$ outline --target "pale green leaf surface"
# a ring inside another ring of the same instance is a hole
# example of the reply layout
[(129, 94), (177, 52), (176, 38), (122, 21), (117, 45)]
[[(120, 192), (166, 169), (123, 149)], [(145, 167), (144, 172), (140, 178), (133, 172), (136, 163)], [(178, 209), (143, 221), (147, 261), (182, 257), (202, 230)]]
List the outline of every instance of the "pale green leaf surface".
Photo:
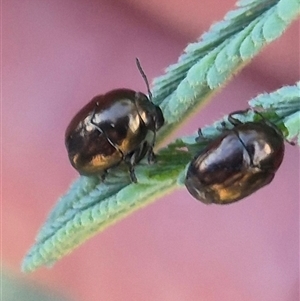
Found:
[(186, 47), (185, 52), (179, 59), (177, 63), (171, 66), (166, 69), (166, 74), (155, 79), (153, 89), (154, 101), (162, 107), (164, 111), (166, 122), (164, 127), (160, 132), (158, 139), (158, 144), (179, 126), (183, 120), (187, 118), (194, 108), (204, 103), (214, 90), (222, 86), (239, 70), (246, 64), (265, 46), (276, 38), (280, 36), (290, 23), (294, 19), (299, 15), (300, 7), (295, 4), (295, 0), (290, 1), (284, 0), (279, 1), (271, 0), (261, 1), (239, 2), (240, 7), (226, 15), (224, 20), (213, 25), (208, 32), (202, 35), (200, 41), (191, 44)]
[(287, 137), (288, 140), (292, 140), (296, 138), (297, 138), (297, 142), (299, 146), (300, 144), (300, 110), (298, 111), (284, 119), (284, 123), (286, 127), (287, 128), (289, 129), (289, 133)]
[[(61, 198), (38, 235), (36, 243), (29, 252), (23, 263), (23, 269), (28, 272), (42, 265), (49, 265), (67, 254), (90, 237), (132, 212), (150, 203), (162, 195), (183, 185), (186, 166), (193, 156), (207, 145), (208, 141), (218, 136), (222, 127), (221, 123), (225, 121), (229, 125), (225, 116), (223, 120), (216, 121), (212, 126), (204, 127), (201, 132), (205, 138), (200, 144), (195, 142), (195, 135), (176, 140), (165, 148), (159, 151), (157, 164), (149, 166), (144, 162), (135, 168), (139, 184), (129, 184), (125, 181), (120, 185), (124, 187), (117, 192), (116, 182), (127, 178), (124, 170), (111, 173), (108, 183), (99, 183), (95, 186), (96, 178), (82, 177), (75, 182), (78, 195), (71, 188), (71, 194), (75, 201), (71, 202), (70, 192)], [(300, 114), (300, 85), (284, 87), (270, 94), (265, 93), (257, 96), (249, 102), (251, 107), (263, 109), (262, 113), (267, 118), (272, 115), (269, 119), (279, 127), (283, 124), (287, 130), (286, 137), (292, 139), (297, 138), (300, 142), (300, 124), (299, 120)], [(254, 115), (250, 112), (243, 121), (254, 120)], [(90, 191), (86, 191), (89, 186)]]
[[(199, 145), (194, 142), (195, 135), (184, 139), (179, 139), (165, 148), (159, 151), (158, 162), (150, 167), (143, 161), (135, 168), (139, 184), (131, 184), (125, 167), (121, 166), (115, 169), (111, 169), (104, 183), (100, 183), (98, 177), (81, 177), (73, 183), (69, 191), (57, 203), (37, 236), (35, 245), (30, 249), (23, 262), (22, 267), (24, 271), (32, 271), (43, 265), (49, 265), (70, 252), (90, 237), (134, 211), (152, 202), (160, 196), (180, 186), (184, 177), (184, 171), (188, 162), (205, 143)], [(215, 89), (222, 85), (258, 51), (267, 43), (264, 34), (264, 24), (263, 20), (278, 16), (278, 4), (285, 1), (265, 0), (267, 1), (239, 1), (241, 7), (227, 15), (224, 20), (212, 26), (210, 31), (204, 34), (201, 40), (188, 46), (185, 53), (180, 57), (177, 63), (167, 68), (167, 73), (154, 81), (153, 91), (156, 103), (160, 104), (166, 120), (166, 124), (157, 137), (159, 142), (179, 125), (188, 114), (194, 111), (196, 106), (202, 103)], [(280, 119), (275, 120), (276, 125), (283, 122), (290, 136), (299, 135), (299, 127), (297, 130), (296, 100), (299, 95), (299, 86), (283, 88), (269, 95), (264, 94), (254, 99), (252, 105), (259, 106), (276, 103), (264, 108), (277, 113)], [(211, 126), (203, 129), (203, 135), (212, 139), (220, 134), (220, 121)], [(285, 29), (296, 14), (288, 14), (285, 7), (281, 14), (280, 21), (284, 15)], [(281, 24), (278, 31), (282, 32)], [(272, 36), (279, 36), (278, 32)], [(188, 152), (183, 150), (187, 148)]]
[(274, 111), (278, 117), (282, 120), (286, 129), (288, 133), (285, 137), (289, 140), (297, 139), (298, 145), (300, 145), (300, 81), (296, 85), (283, 87), (274, 92), (269, 94), (267, 93), (262, 94), (253, 99), (249, 102), (250, 106), (260, 108), (267, 111)]

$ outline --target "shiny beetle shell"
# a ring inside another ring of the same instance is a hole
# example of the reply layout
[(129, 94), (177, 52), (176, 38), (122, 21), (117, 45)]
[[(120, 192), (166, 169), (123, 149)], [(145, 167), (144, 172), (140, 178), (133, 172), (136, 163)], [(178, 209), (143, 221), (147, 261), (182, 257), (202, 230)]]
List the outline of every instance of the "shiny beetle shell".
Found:
[(225, 130), (223, 134), (212, 142), (192, 160), (188, 168), (185, 183), (188, 190), (196, 199), (208, 204), (214, 203), (219, 204), (228, 204), (243, 199), (271, 182), (277, 170), (282, 162), (284, 154), (284, 139), (281, 133), (275, 126), (264, 120), (256, 122), (250, 122), (242, 123), (231, 116), (239, 112), (241, 111), (230, 114), (228, 119), (235, 127), (230, 130)]
[(134, 171), (134, 165), (147, 155), (150, 162), (154, 159), (153, 149), (156, 131), (163, 125), (164, 121), (163, 115), (159, 107), (150, 102), (147, 96), (142, 93), (127, 89), (117, 89), (111, 91), (104, 95), (100, 95), (95, 97), (77, 113), (70, 123), (66, 130), (65, 137), (65, 142), (71, 164), (81, 175), (101, 175), (103, 178), (108, 169), (119, 164), (123, 161), (128, 165), (132, 182), (136, 182)]

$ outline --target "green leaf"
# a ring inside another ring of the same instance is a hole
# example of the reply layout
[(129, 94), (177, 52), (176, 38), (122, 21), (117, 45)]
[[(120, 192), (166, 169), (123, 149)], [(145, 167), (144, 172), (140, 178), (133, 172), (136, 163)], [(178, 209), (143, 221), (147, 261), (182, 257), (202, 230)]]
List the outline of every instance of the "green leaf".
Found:
[[(23, 262), (22, 269), (26, 271), (32, 271), (43, 265), (50, 265), (67, 254), (90, 237), (136, 210), (147, 205), (163, 195), (183, 185), (186, 167), (191, 158), (207, 144), (206, 140), (200, 143), (195, 142), (195, 135), (176, 140), (158, 152), (158, 162), (150, 167), (144, 160), (135, 168), (138, 184), (131, 183), (125, 166), (121, 165), (110, 170), (107, 178), (101, 183), (98, 177), (81, 177), (72, 185), (70, 189), (56, 204), (38, 235), (35, 244), (29, 251)], [(212, 26), (209, 32), (205, 33), (200, 41), (189, 45), (177, 63), (167, 68), (167, 73), (154, 81), (153, 93), (155, 102), (161, 106), (167, 123), (158, 134), (158, 142), (160, 142), (180, 125), (184, 119), (200, 105), (218, 88), (224, 85), (233, 74), (242, 67), (265, 45), (280, 34), (296, 16), (299, 12), (299, 8), (290, 12), (286, 7), (294, 7), (295, 1), (274, 0), (256, 1), (239, 1), (239, 8), (227, 14), (224, 20)], [(252, 100), (251, 105), (265, 109), (264, 115), (284, 130), (284, 134), (291, 139), (299, 136), (299, 90), (299, 84), (294, 86), (282, 88), (271, 94), (263, 94)], [(220, 133), (221, 124), (226, 118), (202, 130), (203, 135), (209, 139), (217, 137)], [(280, 24), (272, 30), (269, 24), (280, 18)], [(249, 120), (254, 117), (249, 113)]]
[(167, 68), (165, 74), (155, 79), (153, 88), (154, 102), (160, 105), (163, 110), (166, 122), (165, 126), (161, 129), (157, 141), (159, 145), (165, 137), (170, 135), (195, 109), (205, 103), (215, 90), (225, 85), (230, 78), (243, 67), (266, 45), (281, 35), (291, 22), (299, 15), (300, 9), (299, 0), (267, 0), (257, 1), (238, 1), (238, 8), (230, 12), (225, 16), (224, 20), (213, 25), (207, 33), (203, 34), (199, 41), (187, 46), (184, 53), (180, 56), (177, 63)]
[[(157, 164), (149, 166), (144, 161), (135, 169), (139, 184), (128, 184), (125, 170), (112, 170), (108, 181), (100, 184), (96, 177), (80, 177), (73, 185), (68, 193), (60, 199), (38, 236), (36, 243), (29, 252), (23, 263), (23, 271), (31, 271), (42, 265), (47, 265), (51, 264), (71, 251), (90, 237), (134, 211), (150, 203), (162, 195), (183, 185), (186, 166), (193, 156), (207, 145), (208, 141), (217, 137), (220, 133), (222, 121), (228, 122), (226, 117), (201, 130), (205, 138), (200, 144), (195, 142), (196, 135), (178, 139), (163, 149), (159, 151)], [(248, 103), (256, 109), (263, 108), (262, 114), (267, 118), (272, 116), (277, 118), (269, 119), (279, 127), (284, 125), (287, 130), (285, 134), (289, 138), (297, 138), (300, 142), (300, 109), (299, 105), (300, 99), (300, 85), (284, 87), (270, 94), (261, 94)], [(255, 120), (253, 114), (249, 114), (245, 121)]]
[(291, 141), (297, 139), (298, 141), (298, 145), (300, 145), (300, 81), (294, 86), (287, 86), (280, 89), (270, 94), (266, 93), (259, 95), (253, 99), (249, 102), (250, 106), (258, 108), (262, 108), (264, 111), (275, 112), (278, 118), (281, 119), (284, 126), (284, 128), (278, 124), (278, 127), (285, 133), (287, 140)]

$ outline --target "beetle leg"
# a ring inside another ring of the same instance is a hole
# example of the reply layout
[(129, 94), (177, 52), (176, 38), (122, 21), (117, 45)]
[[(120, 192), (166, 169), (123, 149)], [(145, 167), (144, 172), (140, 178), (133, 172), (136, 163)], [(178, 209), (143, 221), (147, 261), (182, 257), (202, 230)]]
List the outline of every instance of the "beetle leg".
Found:
[[(207, 143), (213, 140), (213, 138), (205, 136), (204, 136), (201, 128), (198, 128), (197, 135), (198, 133), (198, 137), (195, 138), (195, 142), (198, 143), (205, 142)], [(226, 126), (225, 122), (222, 122), (221, 124), (221, 128), (219, 127), (215, 128), (222, 133), (227, 130), (229, 129)]]
[(197, 132), (198, 136), (198, 137), (195, 138), (195, 142), (201, 142), (201, 140), (204, 141), (202, 140), (206, 140), (206, 139), (203, 134), (201, 128), (199, 128)]
[(135, 173), (134, 168), (131, 164), (129, 167), (129, 172), (130, 178), (133, 183), (137, 183), (137, 179)]
[(229, 114), (228, 117), (228, 121), (234, 126), (236, 126), (242, 124), (242, 123), (241, 121), (237, 119), (232, 116), (234, 114)]
[(133, 154), (129, 155), (124, 158), (124, 162), (127, 164), (129, 172), (130, 178), (133, 183), (137, 183), (137, 179), (135, 174), (134, 167), (137, 160), (137, 154), (135, 151)]
[(202, 131), (201, 127), (200, 129), (199, 127), (197, 132), (198, 136), (199, 137), (205, 138), (204, 137)]
[(148, 149), (147, 152), (147, 158), (148, 164), (152, 164), (156, 162), (156, 157), (153, 151), (153, 148), (155, 143), (156, 137), (156, 132), (154, 129), (153, 134), (153, 138), (151, 144)]
[(147, 152), (147, 158), (148, 164), (152, 164), (156, 162), (156, 157), (154, 152), (153, 151), (153, 147), (150, 147)]
[(233, 112), (228, 115), (228, 121), (234, 126), (236, 126), (242, 124), (244, 123), (242, 122), (238, 119), (232, 116), (235, 115), (239, 115), (247, 113), (250, 110), (248, 109), (246, 110), (242, 110)]
[(197, 135), (198, 133), (198, 137), (195, 138), (195, 142), (200, 143), (204, 141), (210, 141), (211, 139), (207, 137), (204, 136), (201, 128), (198, 128)]
[(104, 170), (102, 174), (100, 176), (101, 181), (104, 182), (105, 179), (108, 173), (107, 170)]

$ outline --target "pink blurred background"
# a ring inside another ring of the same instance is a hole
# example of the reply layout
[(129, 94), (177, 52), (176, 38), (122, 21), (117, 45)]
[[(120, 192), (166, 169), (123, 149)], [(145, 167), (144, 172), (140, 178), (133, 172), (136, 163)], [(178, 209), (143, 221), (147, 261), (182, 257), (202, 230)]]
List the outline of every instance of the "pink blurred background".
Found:
[[(164, 68), (177, 60), (186, 44), (193, 41), (214, 22), (220, 20), (228, 10), (233, 8), (234, 1), (197, 0), (107, 1), (80, 0), (72, 1), (4, 0), (2, 5), (3, 25), (3, 111), (2, 115), (3, 129), (3, 182), (2, 251), (4, 264), (19, 274), (21, 260), (34, 241), (35, 235), (59, 196), (65, 192), (78, 173), (69, 165), (64, 144), (64, 131), (72, 116), (93, 96), (117, 87), (127, 87), (145, 92), (145, 85), (135, 65), (135, 57), (138, 56), (149, 79), (162, 74)], [(272, 184), (244, 200), (229, 206), (206, 206), (192, 198), (185, 189), (177, 191), (127, 218), (92, 239), (60, 261), (51, 269), (43, 268), (25, 277), (65, 292), (79, 301), (163, 300), (174, 301), (228, 301), (294, 301), (299, 299), (299, 159), (297, 147), (287, 145), (285, 159)], [(201, 111), (195, 116), (176, 135), (188, 134), (234, 110), (245, 108), (248, 100), (259, 93), (276, 89), (283, 85), (295, 83), (299, 77), (299, 22), (295, 22), (281, 38), (268, 47)]]

